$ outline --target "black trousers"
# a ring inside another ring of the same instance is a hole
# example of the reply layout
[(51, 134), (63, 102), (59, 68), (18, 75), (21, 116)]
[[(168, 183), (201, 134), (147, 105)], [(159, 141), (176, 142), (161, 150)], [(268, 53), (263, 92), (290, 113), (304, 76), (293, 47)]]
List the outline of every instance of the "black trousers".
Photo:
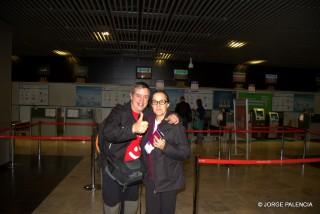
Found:
[(145, 185), (146, 189), (146, 214), (173, 214), (175, 213), (176, 203), (177, 190), (163, 192), (159, 192), (155, 193), (154, 190), (154, 185), (149, 183)]
[(106, 173), (102, 170), (102, 188), (103, 200), (106, 205), (110, 206), (114, 206), (118, 203), (121, 203), (125, 201), (137, 201), (139, 197), (139, 184), (136, 184), (129, 186), (123, 192), (123, 187), (120, 185), (115, 181)]

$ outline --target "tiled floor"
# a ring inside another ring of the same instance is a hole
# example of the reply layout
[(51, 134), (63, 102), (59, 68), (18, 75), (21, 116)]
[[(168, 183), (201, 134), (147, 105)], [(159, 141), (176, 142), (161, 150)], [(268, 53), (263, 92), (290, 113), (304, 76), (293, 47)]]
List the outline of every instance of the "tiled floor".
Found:
[[(208, 165), (200, 167), (200, 174), (198, 198), (198, 214), (225, 213), (320, 213), (320, 163), (315, 164), (295, 165), (264, 165), (246, 166), (234, 165), (230, 166), (220, 165)], [(52, 155), (69, 156), (83, 156), (83, 158), (73, 169), (42, 202), (33, 212), (37, 214), (61, 213), (65, 214), (84, 213), (102, 213), (101, 190), (89, 191), (83, 189), (86, 184), (91, 184), (90, 163), (90, 143), (76, 142), (42, 142), (42, 154), (48, 156)], [(177, 214), (187, 214), (193, 212), (194, 172), (194, 155), (217, 156), (218, 152), (218, 144), (215, 138), (208, 136), (203, 144), (192, 144), (193, 152), (193, 157), (186, 162), (185, 168), (187, 179), (186, 189), (178, 194), (177, 209)], [(280, 159), (281, 140), (273, 140), (264, 142), (258, 141), (251, 144), (250, 159)], [(303, 150), (303, 141), (285, 141), (285, 158), (294, 158), (301, 157)], [(17, 142), (17, 154), (36, 154), (37, 146), (35, 142), (22, 142)], [(238, 143), (236, 156), (234, 146), (230, 150), (232, 159), (245, 159), (246, 143)], [(320, 142), (312, 142), (307, 145), (309, 156), (320, 157)], [(223, 159), (226, 155), (228, 148), (224, 142), (221, 147), (223, 152)], [(98, 170), (96, 170), (96, 187), (100, 185), (100, 178)], [(141, 213), (144, 213), (144, 201), (142, 196)]]
[(9, 169), (5, 166), (0, 167), (0, 182), (2, 186), (0, 194), (0, 198), (1, 204), (0, 209), (0, 213), (31, 213), (64, 178), (72, 169), (75, 166), (79, 163), (82, 158), (81, 156), (42, 156), (41, 160), (38, 160), (37, 156), (33, 155), (15, 155), (15, 164), (13, 169)]

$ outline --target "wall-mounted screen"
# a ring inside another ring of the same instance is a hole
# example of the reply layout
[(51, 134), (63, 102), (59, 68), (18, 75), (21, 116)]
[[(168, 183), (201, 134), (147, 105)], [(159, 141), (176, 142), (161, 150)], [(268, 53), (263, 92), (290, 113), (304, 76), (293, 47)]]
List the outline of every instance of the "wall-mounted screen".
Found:
[(277, 78), (278, 78), (276, 74), (265, 74), (265, 83), (268, 84), (276, 84), (277, 82)]
[(54, 109), (46, 108), (45, 111), (45, 117), (51, 118), (55, 118), (56, 116), (56, 109)]
[(174, 71), (174, 79), (177, 80), (187, 80), (188, 78), (188, 70), (186, 69), (176, 69), (172, 70)]
[(270, 121), (279, 121), (279, 116), (277, 112), (269, 112), (269, 115)]
[(79, 118), (79, 109), (67, 109), (67, 118)]
[(236, 83), (245, 83), (246, 81), (246, 73), (244, 72), (233, 72), (233, 82)]
[(264, 120), (265, 120), (265, 112), (263, 108), (255, 108), (253, 109), (255, 114), (255, 118), (257, 121)]
[(141, 66), (137, 66), (136, 69), (136, 78), (139, 79), (151, 79), (152, 77), (152, 71), (151, 67)]

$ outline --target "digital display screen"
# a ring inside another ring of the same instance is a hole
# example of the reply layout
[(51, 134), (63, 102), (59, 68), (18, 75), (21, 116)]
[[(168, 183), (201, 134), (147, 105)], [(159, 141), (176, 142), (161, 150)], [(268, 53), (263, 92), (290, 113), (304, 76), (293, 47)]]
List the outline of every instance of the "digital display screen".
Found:
[(184, 69), (174, 69), (174, 79), (177, 80), (187, 80), (188, 78), (188, 70)]
[(139, 79), (151, 79), (152, 77), (152, 71), (151, 67), (147, 67), (139, 66), (136, 68), (136, 78)]
[(242, 72), (233, 72), (233, 82), (236, 83), (245, 83), (246, 81), (246, 73)]
[(265, 80), (266, 84), (276, 84), (277, 82), (277, 78), (278, 78), (276, 74), (265, 74)]
[(254, 111), (256, 120), (265, 120), (265, 113), (263, 108), (254, 108)]
[(270, 119), (270, 120), (275, 121), (279, 120), (279, 117), (277, 113), (269, 113)]

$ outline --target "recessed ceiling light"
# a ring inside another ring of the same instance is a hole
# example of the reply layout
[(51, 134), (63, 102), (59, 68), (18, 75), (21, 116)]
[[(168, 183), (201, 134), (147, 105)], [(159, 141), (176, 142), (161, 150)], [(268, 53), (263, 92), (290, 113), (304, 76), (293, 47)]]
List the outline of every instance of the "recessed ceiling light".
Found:
[(159, 57), (155, 57), (158, 59), (165, 60), (167, 60), (172, 57), (173, 54), (168, 53), (160, 52), (158, 56)]
[(100, 33), (104, 36), (109, 36), (111, 34), (108, 32), (102, 32)]
[(160, 65), (164, 64), (164, 60), (160, 59), (157, 59), (155, 63), (159, 65)]
[(259, 64), (266, 62), (266, 60), (249, 60), (251, 61), (247, 61), (246, 64), (252, 64), (250, 65)]
[(67, 51), (59, 50), (53, 50), (53, 54), (54, 53), (61, 56), (67, 56), (71, 55), (71, 53)]
[(110, 35), (110, 33), (106, 31), (102, 32), (93, 32), (93, 34), (96, 40), (101, 41), (99, 42), (104, 42), (108, 40), (108, 38)]
[(232, 40), (228, 42), (227, 47), (232, 48), (240, 48), (246, 45), (247, 43), (248, 42), (233, 40)]

